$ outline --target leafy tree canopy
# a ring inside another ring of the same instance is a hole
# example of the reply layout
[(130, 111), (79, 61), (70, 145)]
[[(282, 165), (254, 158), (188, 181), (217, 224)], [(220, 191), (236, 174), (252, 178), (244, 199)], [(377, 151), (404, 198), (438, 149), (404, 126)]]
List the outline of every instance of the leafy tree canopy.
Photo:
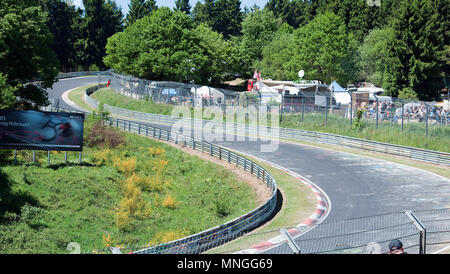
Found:
[(55, 54), (51, 49), (52, 37), (47, 25), (48, 22), (47, 15), (40, 6), (30, 6), (37, 3), (22, 1), (11, 1), (7, 0), (0, 3), (0, 79), (2, 101), (0, 107), (12, 107), (22, 109), (36, 108), (48, 104), (48, 100), (45, 89), (52, 86), (58, 73), (58, 61)]

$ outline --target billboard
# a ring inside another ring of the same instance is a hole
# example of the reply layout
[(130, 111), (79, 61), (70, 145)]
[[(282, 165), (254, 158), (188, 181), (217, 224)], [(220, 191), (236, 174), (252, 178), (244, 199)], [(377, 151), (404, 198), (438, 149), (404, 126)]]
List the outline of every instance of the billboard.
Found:
[(34, 111), (0, 110), (0, 149), (46, 150), (71, 151), (82, 151), (83, 143), (83, 136), (84, 114), (74, 113), (50, 112)]

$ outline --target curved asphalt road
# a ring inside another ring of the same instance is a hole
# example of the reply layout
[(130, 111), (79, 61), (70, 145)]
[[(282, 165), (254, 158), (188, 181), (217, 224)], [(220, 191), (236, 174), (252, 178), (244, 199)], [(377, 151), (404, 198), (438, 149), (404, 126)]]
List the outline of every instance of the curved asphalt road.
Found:
[(63, 93), (69, 90), (83, 86), (97, 83), (97, 77), (90, 76), (92, 77), (79, 77), (75, 78), (61, 79), (54, 84), (52, 89), (47, 89), (48, 95), (50, 99), (53, 99), (53, 107), (59, 102), (59, 106), (60, 108), (76, 110), (79, 111), (66, 103), (64, 101), (62, 98)]
[[(434, 174), (415, 168), (378, 159), (304, 145), (280, 142), (278, 149), (274, 152), (269, 153), (261, 152), (260, 145), (268, 141), (248, 141), (232, 141), (214, 142), (219, 145), (249, 154), (279, 165), (301, 175), (320, 187), (328, 196), (331, 201), (332, 209), (327, 218), (328, 221), (408, 210), (434, 209), (450, 207), (450, 180)], [(73, 109), (62, 100), (61, 95), (66, 91), (81, 86), (96, 83), (97, 77), (81, 77), (61, 80), (54, 85), (53, 89), (48, 90), (50, 98), (59, 99), (61, 107)], [(170, 126), (153, 125), (162, 128), (170, 130)]]
[[(344, 219), (410, 210), (437, 209), (450, 207), (450, 180), (434, 174), (415, 168), (378, 159), (304, 145), (280, 142), (278, 149), (274, 152), (269, 153), (261, 152), (260, 146), (261, 142), (267, 143), (267, 141), (248, 141), (214, 142), (219, 145), (258, 157), (288, 169), (303, 176), (321, 188), (329, 196), (331, 203), (331, 209), (326, 221), (335, 221)], [(59, 98), (61, 107), (73, 108), (63, 102), (60, 96), (67, 90), (84, 85), (97, 82), (96, 77), (61, 80), (48, 92), (50, 97), (55, 99)], [(170, 129), (170, 126), (153, 125), (165, 129)]]

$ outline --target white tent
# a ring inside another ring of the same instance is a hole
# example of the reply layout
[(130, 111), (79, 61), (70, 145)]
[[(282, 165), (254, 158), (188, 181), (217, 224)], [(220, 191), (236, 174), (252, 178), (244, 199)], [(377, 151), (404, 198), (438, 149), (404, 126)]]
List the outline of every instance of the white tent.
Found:
[(336, 101), (336, 104), (347, 105), (351, 102), (350, 94), (349, 93), (345, 91), (346, 92), (334, 92), (333, 95)]

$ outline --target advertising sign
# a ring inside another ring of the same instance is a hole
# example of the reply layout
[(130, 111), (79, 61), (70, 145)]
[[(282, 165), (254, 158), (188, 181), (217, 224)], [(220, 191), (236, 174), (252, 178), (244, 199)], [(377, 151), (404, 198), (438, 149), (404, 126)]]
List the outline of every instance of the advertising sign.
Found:
[(326, 107), (327, 105), (327, 97), (325, 96), (315, 95), (315, 105)]
[(74, 113), (51, 112), (33, 111), (0, 110), (0, 149), (46, 150), (69, 151), (82, 151), (83, 143), (83, 136), (84, 114)]

